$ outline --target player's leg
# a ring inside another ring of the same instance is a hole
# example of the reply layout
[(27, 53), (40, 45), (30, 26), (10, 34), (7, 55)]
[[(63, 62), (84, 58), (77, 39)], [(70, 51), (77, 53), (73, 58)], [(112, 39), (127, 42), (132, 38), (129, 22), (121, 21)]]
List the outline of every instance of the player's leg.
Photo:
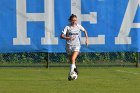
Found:
[(70, 59), (71, 65), (70, 66), (70, 70), (68, 78), (69, 82), (71, 80), (70, 73), (72, 73), (74, 70), (78, 75), (78, 72), (76, 68), (76, 64), (75, 66), (76, 59), (79, 53), (79, 51), (75, 51), (71, 54)]
[(77, 71), (75, 63), (76, 63), (76, 59), (79, 53), (80, 47), (78, 46), (79, 47), (73, 46), (67, 46), (67, 52), (70, 57), (69, 56), (70, 60), (70, 65), (71, 63), (70, 67), (70, 71), (68, 77), (69, 82), (71, 79), (71, 78), (70, 74), (73, 73), (74, 70), (78, 75), (78, 71)]
[[(77, 56), (79, 55), (79, 51), (74, 51), (71, 56), (70, 58), (71, 64), (70, 68), (70, 72), (72, 72), (76, 70), (76, 64), (75, 66)], [(78, 72), (78, 71), (77, 70), (77, 72)]]
[(74, 70), (77, 74), (78, 76), (78, 70), (76, 65), (76, 61), (78, 54), (79, 56), (79, 51), (74, 51), (78, 53), (77, 54), (74, 60), (75, 60), (75, 63)]

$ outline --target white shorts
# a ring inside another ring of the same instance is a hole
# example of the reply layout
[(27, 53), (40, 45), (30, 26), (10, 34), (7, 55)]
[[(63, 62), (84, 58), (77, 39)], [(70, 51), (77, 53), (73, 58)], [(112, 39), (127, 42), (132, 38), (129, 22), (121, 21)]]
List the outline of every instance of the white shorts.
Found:
[(78, 45), (79, 46), (75, 45), (67, 45), (66, 47), (66, 51), (68, 55), (70, 55), (75, 51), (80, 51), (80, 46)]

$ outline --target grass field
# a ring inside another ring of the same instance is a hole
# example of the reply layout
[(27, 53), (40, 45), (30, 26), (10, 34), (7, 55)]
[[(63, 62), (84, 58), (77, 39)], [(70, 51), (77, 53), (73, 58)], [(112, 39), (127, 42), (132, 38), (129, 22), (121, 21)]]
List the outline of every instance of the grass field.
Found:
[(67, 76), (69, 69), (68, 67), (64, 68), (48, 68), (50, 69), (42, 68), (0, 68), (0, 93), (140, 93), (140, 69), (138, 68), (117, 68), (112, 67), (106, 68), (102, 68), (96, 67), (92, 68), (82, 68), (84, 67), (79, 68), (80, 72), (78, 79), (74, 81), (69, 81), (67, 80)]

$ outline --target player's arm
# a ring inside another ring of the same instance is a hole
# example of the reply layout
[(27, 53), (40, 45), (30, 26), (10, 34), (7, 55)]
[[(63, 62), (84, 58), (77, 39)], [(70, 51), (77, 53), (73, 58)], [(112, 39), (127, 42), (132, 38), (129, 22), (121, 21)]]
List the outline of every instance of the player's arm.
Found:
[(66, 36), (65, 37), (64, 33), (61, 33), (60, 38), (68, 40), (71, 38)]
[(64, 35), (64, 33), (61, 33), (60, 38), (68, 40), (74, 40), (74, 38), (70, 38), (70, 37)]
[(80, 25), (77, 26), (80, 28), (80, 31), (83, 31), (85, 35), (86, 39), (85, 43), (87, 47), (88, 45), (88, 36), (87, 31), (84, 29), (85, 28)]
[(86, 46), (88, 46), (88, 35), (86, 30), (82, 31), (84, 32), (86, 39), (85, 44), (86, 42)]
[(68, 26), (66, 26), (62, 32), (60, 36), (60, 38), (68, 40), (73, 40), (73, 39), (67, 36)]

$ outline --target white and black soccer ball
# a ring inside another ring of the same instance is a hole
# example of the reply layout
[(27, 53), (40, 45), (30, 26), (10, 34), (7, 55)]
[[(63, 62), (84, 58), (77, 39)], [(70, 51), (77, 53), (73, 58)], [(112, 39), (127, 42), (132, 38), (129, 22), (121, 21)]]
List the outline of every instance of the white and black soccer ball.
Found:
[(74, 71), (69, 73), (71, 74), (69, 75), (71, 80), (76, 80), (78, 76), (76, 72)]

